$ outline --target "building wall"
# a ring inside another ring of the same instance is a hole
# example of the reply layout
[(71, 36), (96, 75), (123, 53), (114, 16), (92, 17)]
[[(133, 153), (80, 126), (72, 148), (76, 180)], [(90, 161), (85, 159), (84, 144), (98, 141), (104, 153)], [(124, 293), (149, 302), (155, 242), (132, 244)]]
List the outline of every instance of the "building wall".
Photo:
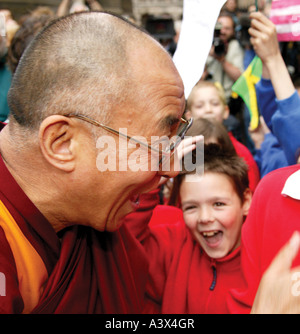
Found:
[(55, 12), (57, 7), (59, 4), (61, 0), (1, 0), (0, 3), (0, 9), (9, 9), (12, 13), (14, 18), (18, 20), (21, 15), (27, 14), (38, 6), (46, 6), (50, 8)]
[[(50, 8), (55, 12), (57, 8), (61, 2), (61, 0), (0, 0), (0, 9), (10, 9), (15, 19), (18, 19), (21, 15), (30, 13), (30, 11), (39, 6), (46, 6)], [(132, 13), (132, 0), (98, 0), (105, 10), (112, 11), (119, 14), (126, 13)]]
[[(140, 22), (142, 16), (146, 14), (159, 15), (167, 13), (171, 15), (176, 20), (180, 19), (182, 15), (183, 0), (98, 0), (105, 10), (111, 11), (120, 14), (126, 13), (127, 14), (131, 14)], [(61, 0), (0, 0), (0, 9), (7, 8), (11, 10), (16, 19), (21, 15), (27, 13), (38, 6), (47, 6), (55, 11)], [(237, 0), (238, 8), (245, 9), (250, 5), (254, 5), (254, 0)], [(271, 0), (259, 0), (259, 4), (262, 4)]]
[[(171, 14), (176, 19), (182, 15), (182, 10), (183, 0), (98, 0), (104, 9), (110, 11), (120, 14), (126, 13), (127, 14), (132, 14), (139, 22), (142, 15), (147, 14), (160, 15), (166, 13)], [(32, 10), (38, 6), (46, 6), (55, 11), (62, 0), (0, 0), (0, 9), (10, 9), (17, 20), (22, 14), (28, 14)]]
[(182, 15), (183, 0), (132, 0), (133, 14), (137, 21), (140, 21), (142, 16), (146, 14), (150, 14), (159, 16), (163, 14), (168, 14), (172, 16), (176, 20), (180, 19)]

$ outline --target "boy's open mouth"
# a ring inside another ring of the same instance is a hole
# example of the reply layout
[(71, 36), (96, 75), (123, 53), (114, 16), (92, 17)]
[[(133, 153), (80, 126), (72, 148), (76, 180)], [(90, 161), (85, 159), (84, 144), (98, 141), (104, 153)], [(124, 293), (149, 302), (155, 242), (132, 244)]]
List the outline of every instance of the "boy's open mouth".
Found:
[(208, 244), (212, 246), (218, 244), (221, 240), (223, 236), (223, 232), (219, 230), (215, 230), (211, 231), (201, 232), (201, 234), (204, 238), (207, 243)]

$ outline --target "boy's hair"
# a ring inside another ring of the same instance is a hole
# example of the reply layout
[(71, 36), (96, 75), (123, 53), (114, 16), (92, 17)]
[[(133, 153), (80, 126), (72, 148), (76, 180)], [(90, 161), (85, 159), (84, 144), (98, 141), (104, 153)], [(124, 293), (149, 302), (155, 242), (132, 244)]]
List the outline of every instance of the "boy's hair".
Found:
[[(242, 203), (244, 202), (244, 192), (249, 188), (248, 167), (244, 159), (221, 148), (221, 146), (217, 144), (204, 144), (204, 173), (216, 173), (225, 175), (229, 178), (233, 185)], [(174, 180), (173, 186), (170, 197), (169, 205), (180, 206), (180, 200), (179, 195), (180, 187), (186, 175), (194, 173), (194, 172), (183, 170)], [(196, 158), (195, 161), (197, 163)]]
[(186, 108), (187, 110), (191, 110), (192, 105), (194, 101), (194, 96), (197, 90), (201, 88), (208, 87), (212, 87), (216, 89), (218, 93), (220, 99), (223, 105), (225, 106), (227, 105), (225, 93), (224, 89), (220, 83), (218, 82), (207, 81), (203, 81), (201, 80), (194, 86), (187, 100), (187, 104)]
[(232, 154), (236, 154), (236, 151), (232, 142), (230, 138), (227, 130), (223, 124), (213, 119), (199, 118), (195, 119), (191, 127), (185, 135), (194, 137), (192, 136), (204, 135), (204, 143), (214, 142), (220, 145), (223, 150), (227, 152)]

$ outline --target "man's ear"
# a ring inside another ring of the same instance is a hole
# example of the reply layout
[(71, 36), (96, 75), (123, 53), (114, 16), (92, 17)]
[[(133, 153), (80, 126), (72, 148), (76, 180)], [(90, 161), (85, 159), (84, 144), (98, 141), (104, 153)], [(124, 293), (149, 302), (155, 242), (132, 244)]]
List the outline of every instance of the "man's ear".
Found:
[(74, 126), (72, 126), (71, 121), (68, 117), (57, 115), (53, 115), (46, 118), (41, 124), (39, 130), (39, 137), (41, 150), (46, 160), (52, 165), (57, 168), (66, 172), (70, 172), (74, 170), (75, 166), (75, 154), (73, 144), (74, 140), (74, 136), (76, 132)]

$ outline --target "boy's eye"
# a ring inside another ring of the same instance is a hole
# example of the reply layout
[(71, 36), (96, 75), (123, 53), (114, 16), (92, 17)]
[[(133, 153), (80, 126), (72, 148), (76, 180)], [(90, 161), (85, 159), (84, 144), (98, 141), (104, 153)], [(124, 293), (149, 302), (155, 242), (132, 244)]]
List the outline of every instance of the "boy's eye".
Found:
[(221, 202), (215, 202), (214, 205), (216, 207), (220, 207), (225, 206), (225, 203)]
[(196, 206), (192, 205), (184, 207), (182, 209), (183, 212), (190, 211), (196, 208)]

